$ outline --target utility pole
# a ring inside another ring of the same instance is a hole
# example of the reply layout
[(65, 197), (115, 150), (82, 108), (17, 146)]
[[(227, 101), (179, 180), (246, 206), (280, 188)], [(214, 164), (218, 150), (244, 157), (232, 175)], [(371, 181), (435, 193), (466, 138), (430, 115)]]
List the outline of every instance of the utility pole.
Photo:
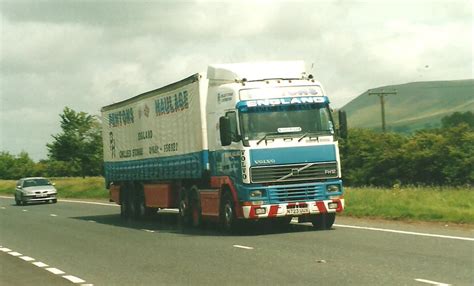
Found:
[(381, 108), (382, 126), (382, 130), (385, 134), (386, 131), (385, 114), (385, 99), (384, 101), (385, 96), (391, 95), (395, 95), (398, 93), (397, 92), (395, 89), (389, 90), (380, 89), (382, 90), (369, 90), (368, 92), (369, 96), (371, 95), (375, 95), (379, 96), (380, 100)]

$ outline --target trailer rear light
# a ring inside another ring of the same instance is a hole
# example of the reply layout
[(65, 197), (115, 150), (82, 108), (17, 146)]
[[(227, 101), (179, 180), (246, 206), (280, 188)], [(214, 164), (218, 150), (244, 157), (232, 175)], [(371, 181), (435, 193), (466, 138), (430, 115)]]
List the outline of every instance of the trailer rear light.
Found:
[(332, 202), (328, 204), (328, 208), (331, 209), (337, 209), (338, 207), (338, 203), (334, 202)]
[(256, 208), (255, 210), (255, 214), (257, 215), (261, 215), (266, 213), (266, 208)]

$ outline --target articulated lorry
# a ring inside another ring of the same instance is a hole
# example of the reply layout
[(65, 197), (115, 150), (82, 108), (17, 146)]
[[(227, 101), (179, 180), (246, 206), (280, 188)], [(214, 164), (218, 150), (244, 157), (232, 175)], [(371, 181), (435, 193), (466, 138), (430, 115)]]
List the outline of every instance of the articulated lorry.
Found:
[[(180, 221), (197, 226), (206, 221), (220, 222), (227, 231), (246, 220), (270, 220), (286, 225), (296, 216), (299, 222), (310, 222), (318, 229), (329, 229), (333, 225), (336, 213), (343, 211), (344, 202), (339, 153), (337, 138), (344, 130), (336, 130), (329, 105), (329, 100), (321, 84), (305, 71), (304, 61), (227, 64), (209, 65), (206, 73), (200, 73), (163, 87), (102, 108), (105, 177), (111, 200), (119, 204), (121, 216), (139, 218), (165, 208), (178, 208)], [(343, 119), (339, 126), (346, 126)]]

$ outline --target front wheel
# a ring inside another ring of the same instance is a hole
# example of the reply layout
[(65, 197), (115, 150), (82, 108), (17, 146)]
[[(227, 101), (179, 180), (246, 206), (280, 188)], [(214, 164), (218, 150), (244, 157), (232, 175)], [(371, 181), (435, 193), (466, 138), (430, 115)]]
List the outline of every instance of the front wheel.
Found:
[(324, 213), (322, 214), (315, 215), (311, 217), (311, 221), (315, 229), (326, 230), (330, 230), (335, 220), (336, 213)]
[(223, 202), (221, 212), (221, 221), (222, 227), (224, 231), (229, 232), (235, 231), (237, 223), (237, 219), (236, 219), (234, 203), (233, 199), (230, 193), (227, 192), (224, 196), (223, 198)]

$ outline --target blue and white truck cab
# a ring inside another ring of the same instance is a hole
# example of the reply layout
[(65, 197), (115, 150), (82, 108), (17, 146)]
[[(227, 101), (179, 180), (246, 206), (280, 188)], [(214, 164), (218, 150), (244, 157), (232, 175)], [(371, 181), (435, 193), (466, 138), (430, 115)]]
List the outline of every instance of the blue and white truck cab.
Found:
[(246, 66), (245, 64), (210, 66), (208, 70), (209, 86), (209, 95), (207, 103), (210, 167), (212, 177), (225, 177), (234, 185), (238, 209), (237, 216), (246, 219), (278, 218), (288, 222), (295, 216), (299, 217), (299, 222), (310, 221), (319, 228), (330, 228), (334, 221), (336, 212), (341, 212), (344, 207), (343, 189), (341, 177), (341, 168), (337, 138), (328, 98), (321, 84), (305, 73), (304, 62), (283, 62), (271, 64)]

